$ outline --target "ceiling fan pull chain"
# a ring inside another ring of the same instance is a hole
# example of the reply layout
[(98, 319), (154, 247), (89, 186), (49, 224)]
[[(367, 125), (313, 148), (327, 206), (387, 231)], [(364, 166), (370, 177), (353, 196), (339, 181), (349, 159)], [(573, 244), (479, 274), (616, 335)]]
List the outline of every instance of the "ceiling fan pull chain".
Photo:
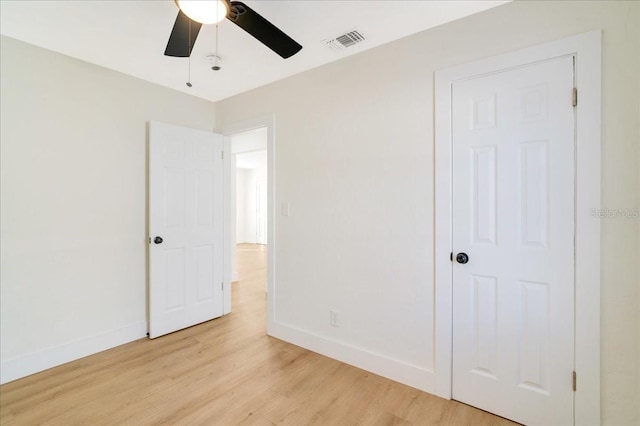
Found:
[(216, 33), (215, 38), (215, 48), (214, 61), (214, 65), (212, 66), (212, 70), (217, 71), (218, 71), (222, 68), (219, 65), (219, 56), (218, 52), (219, 36), (219, 28), (218, 23), (216, 23), (215, 32)]
[[(191, 56), (189, 53), (188, 60), (188, 80), (186, 83), (187, 86), (191, 88), (192, 87), (192, 83), (190, 82), (191, 72)], [(189, 19), (188, 30), (188, 52), (191, 52), (191, 22)]]

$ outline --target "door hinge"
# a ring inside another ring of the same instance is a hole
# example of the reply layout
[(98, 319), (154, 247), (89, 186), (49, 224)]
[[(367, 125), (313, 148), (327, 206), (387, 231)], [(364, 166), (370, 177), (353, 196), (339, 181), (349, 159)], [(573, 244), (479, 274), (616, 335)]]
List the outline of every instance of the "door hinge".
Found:
[(221, 291), (225, 290), (224, 289), (224, 282), (221, 282)]
[(577, 389), (577, 374), (574, 370), (573, 372), (573, 391), (575, 392)]
[(450, 261), (453, 261), (453, 254), (451, 251), (450, 256)]
[(572, 97), (572, 103), (573, 107), (575, 107), (577, 106), (578, 98), (578, 92), (576, 87), (573, 88)]
[(221, 151), (221, 159), (224, 159), (224, 151)]

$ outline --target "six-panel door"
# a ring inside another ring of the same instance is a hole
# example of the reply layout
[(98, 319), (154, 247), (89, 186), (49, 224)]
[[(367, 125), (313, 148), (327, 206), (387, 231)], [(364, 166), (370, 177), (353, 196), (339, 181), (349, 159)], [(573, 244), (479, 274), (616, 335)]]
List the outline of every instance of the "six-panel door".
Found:
[[(453, 303), (453, 398), (525, 424), (573, 424), (573, 402), (572, 381), (574, 337), (574, 167), (573, 57), (565, 57), (455, 83), (453, 87)], [(457, 263), (454, 255), (464, 251), (470, 259), (466, 264)]]
[[(222, 135), (155, 122), (150, 123), (149, 177), (150, 286), (149, 291), (150, 322), (149, 331), (151, 339), (156, 337), (221, 316), (223, 312), (222, 286), (223, 280), (223, 172), (222, 154), (223, 140)], [(159, 236), (163, 242), (157, 243), (153, 240)]]

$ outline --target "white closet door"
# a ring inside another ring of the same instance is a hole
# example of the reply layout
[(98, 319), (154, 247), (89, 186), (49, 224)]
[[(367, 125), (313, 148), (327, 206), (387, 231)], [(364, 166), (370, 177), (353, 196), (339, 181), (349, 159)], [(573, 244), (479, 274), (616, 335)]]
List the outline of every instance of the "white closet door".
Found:
[(453, 87), (453, 339), (453, 398), (528, 425), (573, 424), (574, 304), (574, 163), (573, 57), (565, 57), (455, 83)]

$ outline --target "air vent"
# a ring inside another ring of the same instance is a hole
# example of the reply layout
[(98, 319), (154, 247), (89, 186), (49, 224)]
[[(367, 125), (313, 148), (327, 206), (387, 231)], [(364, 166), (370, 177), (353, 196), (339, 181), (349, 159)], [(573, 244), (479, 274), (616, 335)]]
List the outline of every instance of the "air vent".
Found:
[(333, 38), (324, 41), (325, 44), (331, 49), (335, 51), (340, 51), (353, 46), (365, 40), (364, 36), (360, 31), (354, 30), (339, 35)]

